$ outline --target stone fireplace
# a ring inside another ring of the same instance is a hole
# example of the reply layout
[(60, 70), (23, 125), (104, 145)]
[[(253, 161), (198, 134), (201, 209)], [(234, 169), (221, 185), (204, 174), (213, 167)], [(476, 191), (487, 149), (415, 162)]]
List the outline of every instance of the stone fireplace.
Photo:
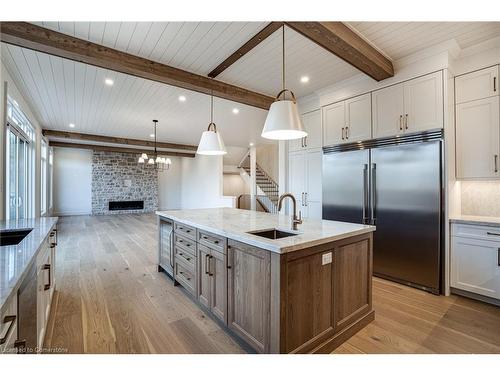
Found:
[(92, 214), (97, 215), (131, 213), (139, 213), (154, 212), (158, 207), (158, 174), (155, 168), (144, 165), (137, 164), (137, 156), (133, 154), (101, 151), (94, 151), (92, 161)]

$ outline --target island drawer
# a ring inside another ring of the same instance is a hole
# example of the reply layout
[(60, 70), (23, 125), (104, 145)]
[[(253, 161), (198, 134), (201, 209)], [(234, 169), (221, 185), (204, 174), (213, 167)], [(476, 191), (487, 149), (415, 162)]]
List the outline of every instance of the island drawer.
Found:
[(226, 245), (225, 247), (226, 240), (224, 237), (207, 232), (199, 230), (198, 233), (198, 242), (206, 246), (211, 249), (224, 253), (226, 252)]
[(176, 222), (174, 224), (174, 232), (177, 232), (194, 240), (196, 240), (196, 228), (180, 223)]
[(184, 263), (185, 266), (190, 268), (194, 275), (196, 268), (196, 256), (187, 251), (182, 247), (176, 246), (174, 252), (175, 250), (175, 257), (176, 261), (181, 261), (179, 262)]
[(180, 283), (184, 287), (185, 287), (187, 291), (193, 295), (195, 295), (195, 272), (191, 270), (181, 261), (176, 260), (174, 267), (174, 276), (176, 281)]
[(185, 237), (174, 234), (174, 241), (175, 247), (180, 246), (184, 248), (193, 255), (196, 255), (196, 244), (195, 240), (189, 239)]

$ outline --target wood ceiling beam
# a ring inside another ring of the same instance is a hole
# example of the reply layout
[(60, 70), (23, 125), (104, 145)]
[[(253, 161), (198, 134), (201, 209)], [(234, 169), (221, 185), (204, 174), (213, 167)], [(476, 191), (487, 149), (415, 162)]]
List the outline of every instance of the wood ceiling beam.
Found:
[[(75, 148), (80, 149), (88, 149), (96, 151), (101, 151), (123, 153), (130, 153), (139, 155), (143, 153), (150, 153), (153, 151), (150, 149), (142, 149), (122, 147), (106, 146), (101, 145), (85, 144), (64, 142), (54, 141), (49, 141), (49, 145), (53, 147)], [(156, 153), (163, 156), (172, 156), (187, 157), (191, 158), (195, 157), (195, 153), (188, 153), (169, 151), (164, 151), (160, 150)]]
[(267, 110), (274, 100), (272, 97), (255, 92), (173, 67), (87, 41), (25, 22), (0, 22), (0, 37), (2, 42), (76, 61), (127, 74), (206, 94), (213, 92), (214, 96)]
[[(43, 129), (42, 134), (47, 137), (63, 138), (65, 139), (80, 140), (118, 144), (148, 147), (154, 147), (154, 141), (141, 140), (106, 136), (89, 134), (72, 132), (53, 130), (47, 129)], [(182, 144), (159, 142), (157, 142), (157, 147), (162, 148), (191, 151), (197, 151), (197, 146)]]
[(283, 22), (276, 22), (272, 21), (267, 25), (232, 54), (207, 75), (212, 78), (214, 78), (220, 74), (241, 58), (268, 37), (280, 28), (283, 24)]
[(394, 70), (392, 62), (355, 32), (342, 22), (285, 22), (286, 25), (327, 50), (374, 79), (380, 81), (394, 76)]

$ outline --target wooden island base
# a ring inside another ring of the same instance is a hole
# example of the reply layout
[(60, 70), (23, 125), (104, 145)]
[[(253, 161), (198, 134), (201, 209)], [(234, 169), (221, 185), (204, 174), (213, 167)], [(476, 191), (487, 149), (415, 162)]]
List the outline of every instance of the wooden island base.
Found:
[[(163, 225), (173, 228), (171, 254), (166, 254), (170, 246), (160, 244), (160, 265), (216, 321), (258, 353), (329, 353), (375, 319), (372, 307), (372, 232), (344, 236), (340, 239), (321, 244), (281, 253), (269, 250), (221, 236), (203, 229), (177, 222), (173, 217), (159, 219), (161, 234)], [(168, 259), (173, 259), (170, 271), (167, 263)], [(169, 238), (160, 234), (160, 243), (163, 238)]]

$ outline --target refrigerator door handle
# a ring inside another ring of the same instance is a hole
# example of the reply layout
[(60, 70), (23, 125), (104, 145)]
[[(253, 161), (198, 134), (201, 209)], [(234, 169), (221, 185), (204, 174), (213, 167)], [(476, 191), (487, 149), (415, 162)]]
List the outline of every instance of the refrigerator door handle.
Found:
[(368, 198), (368, 164), (364, 164), (363, 173), (363, 205), (362, 209), (363, 219), (363, 224), (367, 224), (368, 222), (367, 212)]
[(376, 171), (376, 163), (372, 163), (371, 170), (371, 225), (375, 225), (376, 223)]

